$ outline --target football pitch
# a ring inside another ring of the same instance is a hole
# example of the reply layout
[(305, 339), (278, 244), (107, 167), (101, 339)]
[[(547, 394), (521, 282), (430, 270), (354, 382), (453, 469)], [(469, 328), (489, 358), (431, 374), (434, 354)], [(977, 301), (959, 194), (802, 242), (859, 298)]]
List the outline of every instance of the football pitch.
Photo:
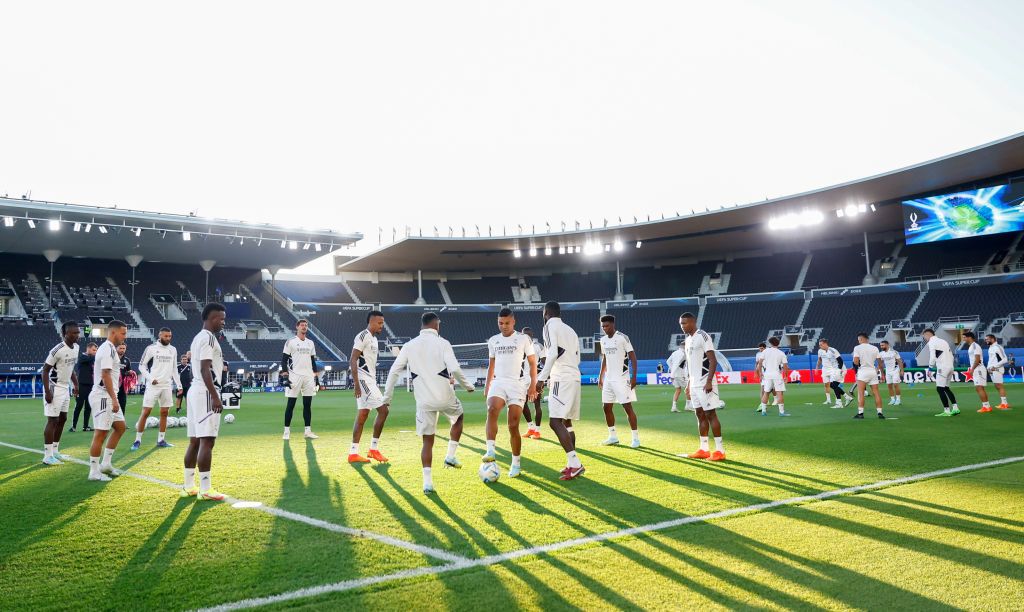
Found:
[[(670, 387), (639, 387), (640, 449), (601, 446), (607, 435), (597, 387), (586, 387), (576, 443), (587, 474), (574, 481), (557, 480), (566, 458), (545, 422), (542, 440), (523, 440), (523, 476), (509, 480), (508, 430), (498, 428), (500, 481), (485, 486), (475, 472), (484, 449), (482, 394), (462, 394), (467, 423), (458, 454), (463, 470), (441, 469), (445, 439), (435, 444), (435, 495), (423, 495), (412, 395), (397, 394), (380, 446), (391, 463), (350, 466), (345, 460), (355, 408), (351, 392), (324, 392), (314, 402), (314, 428), (321, 439), (304, 441), (299, 410), (290, 441), (281, 441), (283, 394), (246, 394), (234, 424), (222, 424), (214, 456), (213, 487), (231, 496), (230, 504), (178, 498), (186, 429), (168, 429), (172, 449), (155, 449), (156, 431), (148, 429), (141, 451), (128, 452), (134, 435), (127, 431), (113, 461), (125, 473), (106, 484), (86, 481), (87, 466), (73, 462), (51, 467), (41, 465), (41, 400), (0, 401), (0, 600), (4, 609), (127, 609), (280, 608), (389, 610), (510, 608), (571, 610), (622, 609), (1021, 609), (1024, 596), (1024, 387), (1008, 385), (1013, 411), (980, 414), (972, 386), (954, 385), (963, 414), (955, 418), (934, 418), (941, 409), (931, 384), (904, 388), (904, 406), (886, 408), (887, 421), (878, 420), (869, 401), (866, 420), (852, 420), (855, 410), (826, 407), (821, 385), (790, 386), (786, 404), (792, 418), (756, 415), (756, 386), (724, 386), (722, 421), (728, 461), (717, 463), (679, 458), (698, 447), (693, 414), (670, 414)], [(61, 452), (86, 461), (91, 433), (65, 433)], [(630, 440), (624, 413), (617, 407), (619, 439)], [(130, 397), (129, 424), (139, 415), (141, 396)], [(369, 447), (369, 421), (361, 449)]]

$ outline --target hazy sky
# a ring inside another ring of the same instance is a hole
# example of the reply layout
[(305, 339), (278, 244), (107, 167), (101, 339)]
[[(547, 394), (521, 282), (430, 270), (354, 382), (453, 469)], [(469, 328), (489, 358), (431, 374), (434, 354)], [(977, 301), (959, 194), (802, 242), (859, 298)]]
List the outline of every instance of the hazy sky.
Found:
[(0, 14), (0, 192), (42, 199), (324, 227), (365, 233), (362, 251), (377, 247), (379, 226), (389, 241), (392, 227), (496, 226), (667, 214), (790, 194), (920, 162), (1024, 130), (1024, 1), (747, 2), (472, 2), (181, 2), (169, 4), (130, 2), (4, 3)]

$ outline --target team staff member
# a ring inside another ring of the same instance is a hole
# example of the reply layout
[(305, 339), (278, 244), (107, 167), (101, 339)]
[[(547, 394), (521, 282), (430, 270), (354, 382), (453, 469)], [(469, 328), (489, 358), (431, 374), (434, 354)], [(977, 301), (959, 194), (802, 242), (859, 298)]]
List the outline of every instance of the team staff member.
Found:
[(192, 380), (192, 371), (189, 362), (191, 354), (187, 352), (180, 357), (180, 362), (177, 367), (178, 374), (182, 384), (180, 389), (178, 390), (176, 408), (176, 413), (180, 412), (183, 400), (185, 399), (190, 388)]
[(77, 375), (79, 384), (79, 391), (76, 397), (76, 402), (70, 432), (75, 432), (78, 424), (78, 419), (84, 408), (83, 431), (92, 431), (89, 422), (91, 411), (88, 400), (93, 386), (93, 368), (98, 345), (90, 341), (85, 352), (79, 356), (77, 365), (78, 371)]
[(126, 416), (127, 400), (127, 390), (130, 386), (134, 385), (137, 378), (134, 372), (131, 368), (131, 362), (126, 355), (126, 344), (120, 344), (117, 348), (117, 353), (119, 357), (120, 369), (120, 385), (118, 385), (118, 390), (117, 395), (121, 410), (121, 414)]

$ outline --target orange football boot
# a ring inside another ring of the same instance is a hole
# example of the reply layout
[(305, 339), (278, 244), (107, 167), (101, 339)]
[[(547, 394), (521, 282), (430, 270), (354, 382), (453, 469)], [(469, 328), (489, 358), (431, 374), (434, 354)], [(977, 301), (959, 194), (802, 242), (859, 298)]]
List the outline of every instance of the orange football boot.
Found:
[(387, 463), (388, 459), (377, 449), (371, 449), (368, 453), (368, 457), (381, 463)]
[(369, 463), (371, 460), (358, 454), (349, 454), (348, 457), (348, 461), (350, 464), (363, 463)]
[(702, 449), (698, 449), (698, 450), (686, 456), (689, 458), (698, 459), (706, 459), (712, 456), (708, 451)]
[(712, 461), (722, 461), (726, 459), (726, 455), (720, 450), (716, 450), (710, 455), (709, 460)]

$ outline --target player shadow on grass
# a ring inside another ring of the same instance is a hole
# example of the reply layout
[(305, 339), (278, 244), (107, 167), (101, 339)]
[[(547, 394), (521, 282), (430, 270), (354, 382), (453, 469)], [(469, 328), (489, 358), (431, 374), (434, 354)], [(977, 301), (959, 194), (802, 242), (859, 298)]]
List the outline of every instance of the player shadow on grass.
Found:
[(52, 469), (38, 462), (35, 463), (28, 465), (16, 470), (3, 475), (0, 479), (0, 485), (1, 485), (34, 471)]
[[(173, 506), (167, 509), (167, 516), (135, 550), (134, 554), (123, 566), (110, 588), (112, 592), (130, 593), (130, 600), (138, 602), (147, 600), (148, 596), (159, 590), (171, 588), (167, 595), (173, 594), (174, 581), (168, 582), (166, 572), (172, 568), (175, 558), (186, 542), (189, 533), (201, 515), (213, 508), (214, 504), (198, 501), (194, 498), (178, 498)], [(177, 520), (182, 520), (180, 525), (174, 526)], [(161, 577), (155, 581), (153, 577)]]

